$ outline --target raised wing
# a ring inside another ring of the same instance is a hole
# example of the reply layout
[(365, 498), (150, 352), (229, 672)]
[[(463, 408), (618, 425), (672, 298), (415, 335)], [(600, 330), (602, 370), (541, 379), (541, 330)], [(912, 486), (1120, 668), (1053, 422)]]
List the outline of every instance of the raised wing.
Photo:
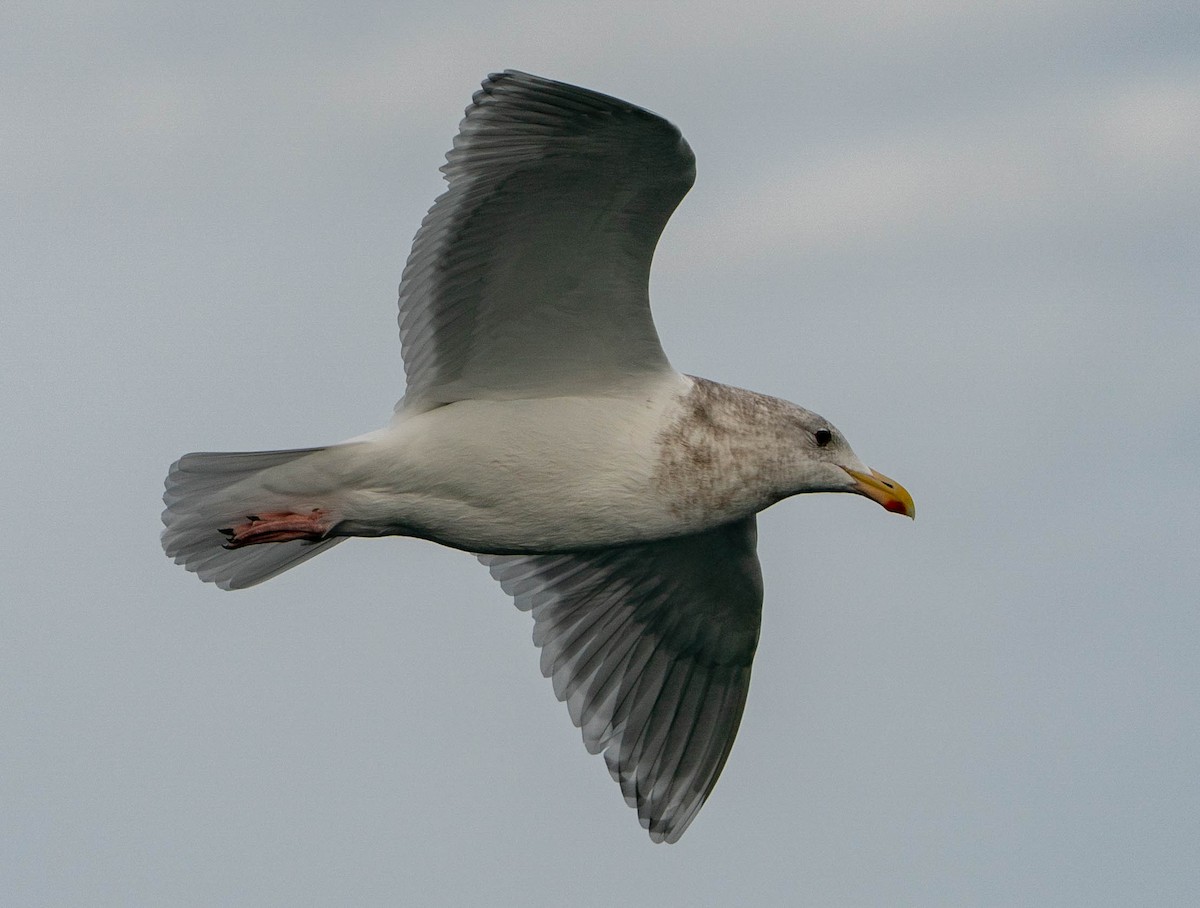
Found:
[(715, 784), (729, 754), (743, 712), (760, 625), (762, 584), (756, 552), (756, 525), (753, 517), (700, 534), (581, 554), (480, 557), (521, 609), (533, 612), (535, 642), (541, 649), (541, 672), (552, 679), (556, 696), (565, 701), (590, 753), (604, 752), (607, 767), (654, 842), (676, 842), (695, 816)]
[(408, 390), (398, 408), (418, 412), (460, 399), (538, 397), (618, 388), (644, 379), (647, 373), (670, 369), (650, 317), (647, 281), (654, 249), (668, 218), (694, 182), (694, 156), (678, 130), (662, 118), (618, 99), (523, 73), (508, 71), (490, 76), (473, 98), (443, 169), (450, 188), (434, 204), (418, 232), (400, 284), (399, 322)]

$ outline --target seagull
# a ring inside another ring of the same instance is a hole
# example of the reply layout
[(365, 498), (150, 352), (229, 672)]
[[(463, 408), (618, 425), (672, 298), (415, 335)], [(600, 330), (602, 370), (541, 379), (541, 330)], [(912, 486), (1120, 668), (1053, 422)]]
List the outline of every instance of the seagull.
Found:
[(520, 609), (531, 612), (541, 665), (591, 753), (603, 753), (609, 771), (654, 842), (676, 842), (696, 816), (726, 763), (743, 713), (759, 633), (763, 588), (756, 548), (756, 513), (787, 497), (810, 492), (855, 492), (898, 514), (914, 517), (913, 499), (901, 485), (866, 466), (828, 419), (786, 401), (677, 372), (664, 354), (649, 309), (648, 280), (653, 252), (665, 224), (695, 180), (695, 157), (678, 129), (660, 116), (612, 96), (509, 69), (486, 79), (468, 107), (442, 170), (449, 185), (422, 221), (400, 282), (398, 322), (407, 387), (387, 427), (331, 446), (264, 452), (186, 454), (171, 466), (165, 484), (162, 542), (165, 553), (201, 579), (228, 590), (252, 587), (352, 537), (411, 536), (475, 554)]

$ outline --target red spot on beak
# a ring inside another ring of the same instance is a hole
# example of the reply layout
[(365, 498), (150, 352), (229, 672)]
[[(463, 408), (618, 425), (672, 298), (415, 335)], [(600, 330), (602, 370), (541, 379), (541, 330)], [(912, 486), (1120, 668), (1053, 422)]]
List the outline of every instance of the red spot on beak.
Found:
[(855, 482), (854, 486), (849, 490), (869, 498), (883, 507), (889, 512), (912, 518), (915, 514), (915, 508), (911, 497), (901, 485), (874, 470), (864, 473), (848, 468), (844, 468), (848, 474)]

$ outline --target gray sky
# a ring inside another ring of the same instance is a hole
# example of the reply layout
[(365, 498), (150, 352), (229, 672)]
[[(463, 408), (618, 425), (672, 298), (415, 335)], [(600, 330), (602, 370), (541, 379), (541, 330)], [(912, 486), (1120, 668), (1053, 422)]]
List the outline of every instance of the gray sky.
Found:
[[(1200, 446), (1200, 17), (1187, 2), (656, 3), (446, 2), (415, 13), (401, 4), (61, 4), (17, 1), (0, 12), (0, 187), (2, 488), (8, 519), (0, 624), (0, 901), (24, 905), (510, 904), (515, 905), (1176, 905), (1200, 900), (1200, 568), (1196, 453)], [(656, 319), (668, 354), (679, 369), (789, 398), (834, 420), (868, 463), (906, 483), (919, 507), (915, 525), (848, 495), (788, 500), (760, 518), (765, 620), (746, 717), (721, 783), (679, 846), (653, 846), (539, 674), (530, 625), (472, 558), (412, 540), (354, 541), (250, 592), (223, 593), (166, 561), (158, 546), (161, 480), (184, 451), (280, 448), (333, 442), (382, 425), (402, 390), (394, 288), (463, 108), (486, 72), (510, 66), (585, 85), (646, 105), (679, 124), (698, 156), (698, 182), (665, 233), (652, 280)]]

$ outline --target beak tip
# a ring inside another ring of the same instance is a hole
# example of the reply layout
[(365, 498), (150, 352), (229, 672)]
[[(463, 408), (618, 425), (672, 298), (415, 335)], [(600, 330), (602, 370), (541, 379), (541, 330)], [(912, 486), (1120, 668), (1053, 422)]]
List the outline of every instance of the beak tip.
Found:
[(911, 496), (904, 487), (884, 475), (872, 470), (868, 473), (863, 473), (853, 470), (846, 470), (855, 481), (855, 487), (851, 490), (873, 500), (889, 512), (915, 519), (915, 507)]

